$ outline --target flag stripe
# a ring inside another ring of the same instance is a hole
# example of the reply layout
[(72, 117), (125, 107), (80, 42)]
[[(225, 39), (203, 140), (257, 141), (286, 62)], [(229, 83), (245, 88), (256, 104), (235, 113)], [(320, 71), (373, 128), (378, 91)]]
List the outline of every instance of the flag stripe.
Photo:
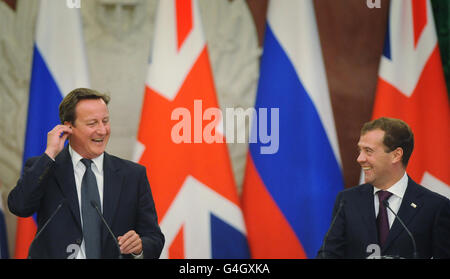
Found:
[(412, 8), (414, 27), (414, 43), (416, 47), (419, 40), (419, 38), (423, 31), (427, 23), (427, 11), (426, 0), (416, 0), (412, 2)]
[(18, 217), (17, 222), (17, 231), (15, 247), (15, 253), (14, 257), (17, 259), (23, 259), (27, 258), (28, 254), (28, 250), (31, 243), (37, 231), (37, 227), (36, 222), (32, 217), (24, 218)]
[(249, 254), (247, 240), (246, 235), (240, 232), (219, 217), (211, 213), (211, 236), (212, 258), (217, 259), (231, 259), (248, 258)]
[[(34, 47), (33, 63), (32, 68), (32, 77), (30, 86), (30, 90), (28, 111), (26, 133), (25, 137), (26, 141), (23, 157), (25, 162), (27, 158), (40, 155), (46, 148), (46, 135), (53, 127), (59, 123), (59, 112), (58, 108), (59, 104), (62, 100), (62, 95), (41, 54), (38, 48)], [(45, 91), (41, 89), (45, 87)]]
[(307, 258), (300, 241), (278, 206), (275, 202), (262, 181), (260, 176), (256, 169), (252, 158), (249, 153), (247, 160), (245, 179), (245, 184), (242, 195), (243, 203), (243, 209), (247, 228), (248, 240), (251, 252), (252, 258)]
[(180, 0), (176, 0), (176, 11), (177, 33), (177, 37), (178, 49), (180, 49), (189, 33), (192, 29), (193, 20), (192, 15), (192, 5), (191, 1)]

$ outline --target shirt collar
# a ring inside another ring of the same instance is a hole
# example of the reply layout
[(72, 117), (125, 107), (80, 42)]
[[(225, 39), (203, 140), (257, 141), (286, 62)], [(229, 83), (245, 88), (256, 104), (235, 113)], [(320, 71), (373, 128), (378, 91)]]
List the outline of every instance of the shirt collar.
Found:
[[(407, 172), (405, 172), (401, 179), (394, 184), (386, 190), (388, 191), (394, 195), (402, 199), (406, 190), (408, 182), (408, 177), (406, 173)], [(374, 195), (379, 191), (383, 190), (375, 187), (374, 187)]]
[[(80, 160), (84, 158), (74, 150), (69, 144), (69, 152), (71, 156), (72, 161), (74, 168), (75, 168), (80, 161)], [(102, 173), (103, 171), (103, 165), (104, 153), (101, 154), (101, 155), (93, 159), (91, 159), (99, 172)]]

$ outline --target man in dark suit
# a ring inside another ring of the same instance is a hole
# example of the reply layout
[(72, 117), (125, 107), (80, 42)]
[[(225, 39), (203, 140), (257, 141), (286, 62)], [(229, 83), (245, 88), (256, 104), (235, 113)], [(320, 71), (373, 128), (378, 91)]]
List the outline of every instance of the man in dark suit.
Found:
[[(101, 221), (97, 208), (102, 212), (120, 246), (120, 253), (128, 257), (159, 258), (164, 244), (164, 237), (159, 226), (154, 203), (146, 173), (145, 167), (111, 155), (105, 152), (110, 134), (109, 112), (107, 106), (110, 97), (90, 89), (80, 88), (72, 91), (64, 98), (59, 107), (61, 124), (48, 133), (46, 150), (41, 156), (30, 158), (25, 164), (22, 176), (8, 198), (8, 205), (11, 212), (20, 217), (27, 217), (37, 212), (38, 232), (55, 211), (54, 217), (30, 249), (29, 254), (31, 258), (117, 258), (119, 254), (115, 241)], [(70, 139), (68, 146), (64, 147), (66, 139)]]
[(401, 120), (383, 117), (364, 124), (358, 144), (359, 154), (357, 161), (361, 166), (364, 172), (365, 184), (352, 188), (344, 190), (338, 194), (333, 211), (334, 224), (332, 223), (317, 256), (319, 258), (369, 258), (390, 257), (413, 258), (414, 254), (413, 242), (408, 234), (399, 221), (386, 205), (391, 208), (405, 224), (412, 234), (415, 240), (417, 248), (417, 258), (450, 258), (450, 200), (429, 190), (413, 181), (406, 173), (406, 168), (414, 146), (414, 139), (413, 134), (409, 126)]

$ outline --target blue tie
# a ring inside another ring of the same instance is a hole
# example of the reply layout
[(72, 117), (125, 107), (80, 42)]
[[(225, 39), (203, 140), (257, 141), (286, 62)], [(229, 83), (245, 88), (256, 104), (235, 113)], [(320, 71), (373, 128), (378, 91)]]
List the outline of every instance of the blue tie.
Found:
[(95, 208), (91, 205), (91, 201), (93, 201), (100, 206), (100, 197), (95, 176), (91, 168), (92, 161), (84, 158), (80, 161), (86, 166), (86, 170), (82, 180), (81, 189), (81, 207), (83, 223), (83, 235), (86, 253), (86, 258), (91, 259), (96, 259), (101, 257), (101, 241), (100, 237), (101, 225), (101, 221)]

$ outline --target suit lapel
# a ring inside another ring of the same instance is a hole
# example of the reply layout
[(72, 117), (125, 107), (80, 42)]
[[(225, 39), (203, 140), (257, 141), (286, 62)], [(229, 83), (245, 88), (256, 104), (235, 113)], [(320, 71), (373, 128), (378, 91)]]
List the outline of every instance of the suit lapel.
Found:
[[(412, 179), (408, 177), (408, 185), (404, 196), (398, 212), (397, 214), (405, 224), (408, 228), (408, 225), (419, 210), (422, 205), (422, 202), (420, 198), (420, 192), (418, 188), (419, 186)], [(396, 218), (392, 225), (390, 230), (385, 244), (382, 250), (382, 252), (386, 251), (389, 247), (400, 234), (405, 231), (405, 230), (401, 224)], [(415, 207), (411, 206), (412, 203), (414, 203)]]
[(68, 145), (58, 155), (55, 160), (55, 173), (56, 179), (65, 198), (66, 198), (66, 202), (69, 207), (76, 222), (81, 231), (81, 227), (80, 208), (78, 202), (78, 198), (75, 181), (73, 166), (70, 154), (69, 155)]
[(361, 185), (361, 197), (362, 198), (358, 199), (359, 206), (357, 207), (361, 209), (361, 215), (366, 228), (367, 228), (368, 237), (367, 242), (369, 244), (374, 244), (378, 243), (377, 228), (376, 222), (374, 205), (373, 186), (369, 184)]
[[(112, 156), (111, 156), (105, 152), (104, 155), (104, 177), (103, 210), (103, 214), (107, 223), (111, 228), (113, 223), (116, 210), (118, 206), (118, 202), (123, 183), (123, 177), (121, 173), (120, 169), (114, 161)], [(106, 236), (109, 234), (106, 227), (103, 227), (103, 235)], [(107, 239), (103, 236), (103, 240)]]

